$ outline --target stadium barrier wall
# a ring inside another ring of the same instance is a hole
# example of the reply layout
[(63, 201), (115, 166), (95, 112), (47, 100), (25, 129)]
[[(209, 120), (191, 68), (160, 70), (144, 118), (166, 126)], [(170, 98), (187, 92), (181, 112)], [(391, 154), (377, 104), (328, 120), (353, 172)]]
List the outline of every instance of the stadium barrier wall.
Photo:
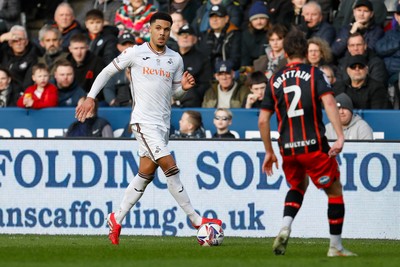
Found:
[[(62, 136), (68, 127), (74, 120), (74, 108), (52, 108), (39, 110), (35, 110), (16, 108), (2, 108), (0, 111), (0, 137), (58, 137)], [(370, 124), (374, 131), (374, 138), (385, 140), (400, 140), (400, 110), (359, 110), (355, 111)], [(258, 117), (259, 111), (256, 109), (232, 109), (234, 116), (231, 127), (236, 137), (249, 139), (254, 138), (259, 138), (258, 123)], [(130, 117), (131, 108), (100, 108), (99, 115), (107, 119), (110, 123), (114, 131), (116, 137), (120, 136), (123, 130), (128, 124)], [(199, 108), (191, 110), (196, 110), (202, 113), (203, 122), (209, 138), (215, 131), (215, 126), (213, 125), (214, 109), (205, 109)], [(185, 109), (173, 109), (171, 117), (171, 129), (179, 129), (179, 120)], [(278, 136), (276, 120), (274, 116), (271, 121), (272, 137), (277, 138)], [(326, 116), (324, 115), (325, 122), (327, 122)]]
[[(70, 139), (11, 139), (2, 139), (0, 150), (0, 232), (10, 234), (83, 234), (106, 235), (108, 231), (105, 219), (109, 212), (117, 209), (126, 187), (138, 169), (137, 142), (129, 139), (88, 139), (84, 140)], [(288, 189), (281, 168), (275, 170), (273, 176), (267, 177), (260, 171), (264, 153), (262, 142), (255, 140), (226, 141), (200, 140), (170, 141), (170, 147), (180, 169), (181, 179), (191, 198), (192, 203), (202, 216), (217, 216), (223, 220), (226, 236), (271, 237), (276, 235), (280, 227), (285, 195)], [(346, 211), (343, 233), (343, 238), (363, 238), (400, 239), (400, 161), (399, 142), (347, 142), (343, 152), (338, 157), (342, 178)], [(132, 209), (123, 225), (122, 235), (149, 235), (194, 236), (195, 232), (183, 212), (168, 192), (164, 174), (158, 170), (154, 182), (148, 186), (145, 194)], [(329, 234), (327, 219), (327, 199), (323, 191), (310, 184), (300, 212), (294, 223), (292, 237), (312, 237), (327, 238)], [(278, 145), (274, 142), (275, 152)]]

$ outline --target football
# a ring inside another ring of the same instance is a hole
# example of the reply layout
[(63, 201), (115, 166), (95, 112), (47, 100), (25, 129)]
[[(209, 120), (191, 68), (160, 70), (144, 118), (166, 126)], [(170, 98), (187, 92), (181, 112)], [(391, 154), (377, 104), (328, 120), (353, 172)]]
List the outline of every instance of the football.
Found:
[(200, 226), (197, 233), (197, 240), (200, 245), (206, 247), (213, 246), (217, 246), (222, 244), (224, 237), (224, 232), (222, 228), (222, 227), (217, 224), (213, 223), (207, 223)]

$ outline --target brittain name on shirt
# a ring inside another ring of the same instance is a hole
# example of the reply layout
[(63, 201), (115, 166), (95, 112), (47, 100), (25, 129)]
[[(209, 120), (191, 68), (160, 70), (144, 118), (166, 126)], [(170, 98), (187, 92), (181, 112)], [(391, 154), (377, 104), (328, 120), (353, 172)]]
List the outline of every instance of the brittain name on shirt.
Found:
[(171, 73), (168, 71), (163, 70), (162, 68), (158, 69), (154, 69), (149, 67), (143, 67), (142, 70), (142, 74), (145, 75), (155, 75), (169, 78), (170, 76), (171, 78)]
[(307, 81), (311, 78), (311, 74), (308, 73), (308, 72), (297, 70), (289, 70), (289, 71), (282, 73), (276, 80), (273, 85), (276, 89), (280, 87), (282, 83), (288, 79), (289, 78), (297, 78), (297, 77), (306, 81)]

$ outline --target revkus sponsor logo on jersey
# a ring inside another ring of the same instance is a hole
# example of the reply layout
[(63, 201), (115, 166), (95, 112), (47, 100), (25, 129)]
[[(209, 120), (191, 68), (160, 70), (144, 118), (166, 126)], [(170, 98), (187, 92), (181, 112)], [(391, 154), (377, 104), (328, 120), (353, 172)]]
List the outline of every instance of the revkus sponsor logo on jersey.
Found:
[(168, 71), (163, 70), (162, 68), (158, 69), (154, 69), (149, 67), (143, 67), (142, 70), (142, 74), (145, 75), (155, 75), (169, 78), (170, 76), (171, 78), (171, 73)]

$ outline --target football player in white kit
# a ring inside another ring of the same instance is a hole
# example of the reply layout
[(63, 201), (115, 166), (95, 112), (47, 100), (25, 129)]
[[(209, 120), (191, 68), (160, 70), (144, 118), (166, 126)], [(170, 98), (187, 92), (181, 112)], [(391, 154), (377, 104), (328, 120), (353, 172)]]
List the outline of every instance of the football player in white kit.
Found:
[(185, 190), (180, 180), (178, 167), (168, 148), (171, 108), (171, 96), (178, 98), (195, 85), (195, 80), (191, 74), (183, 71), (183, 61), (180, 55), (167, 47), (166, 43), (170, 35), (172, 19), (167, 13), (157, 12), (150, 18), (150, 42), (128, 48), (103, 69), (96, 79), (84, 103), (76, 108), (76, 118), (82, 122), (93, 115), (94, 105), (94, 99), (107, 82), (114, 74), (127, 68), (131, 68), (131, 90), (133, 98), (133, 108), (130, 122), (132, 130), (139, 144), (139, 154), (140, 158), (139, 171), (130, 183), (125, 192), (119, 210), (108, 215), (108, 224), (110, 229), (109, 238), (113, 244), (118, 245), (121, 228), (121, 223), (127, 214), (144, 193), (146, 187), (153, 180), (156, 169), (160, 166), (166, 177), (169, 191), (187, 215), (195, 228), (207, 222), (222, 224), (221, 220), (217, 219), (203, 218), (195, 211)]

